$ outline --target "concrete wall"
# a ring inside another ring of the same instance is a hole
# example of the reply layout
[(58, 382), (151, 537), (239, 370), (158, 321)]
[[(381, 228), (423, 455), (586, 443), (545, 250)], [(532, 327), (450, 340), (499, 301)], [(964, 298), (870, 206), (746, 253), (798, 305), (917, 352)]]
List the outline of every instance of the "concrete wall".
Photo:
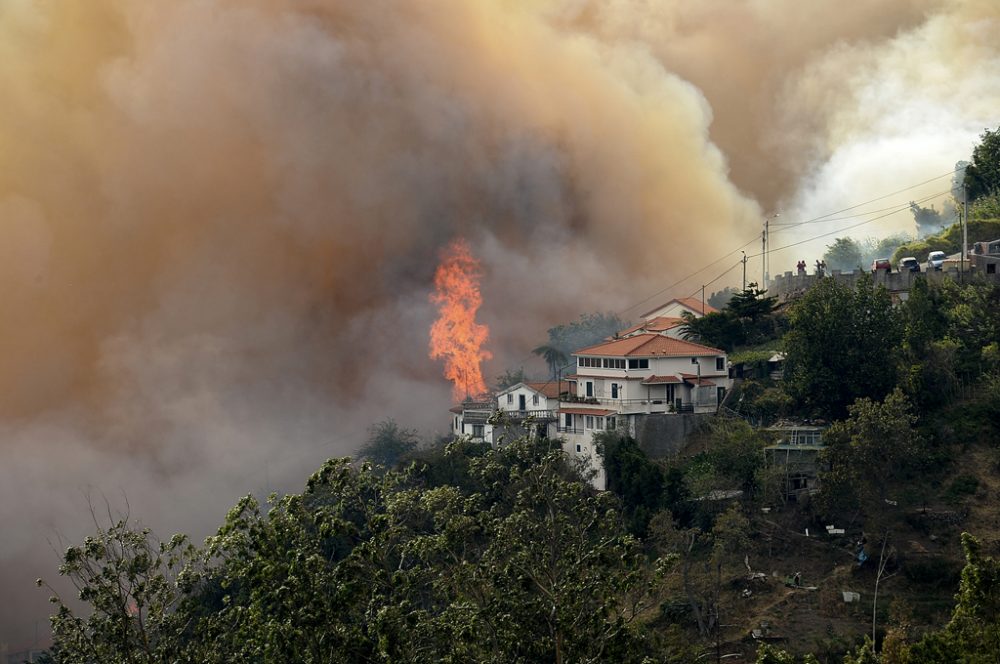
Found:
[(694, 414), (650, 414), (650, 415), (635, 415), (635, 436), (642, 450), (651, 458), (663, 458), (678, 454), (691, 434), (696, 431), (702, 422), (712, 415)]
[[(874, 285), (884, 285), (890, 292), (907, 293), (916, 278), (925, 278), (934, 283), (949, 279), (957, 281), (960, 275), (957, 269), (935, 271), (923, 271), (919, 273), (905, 272), (875, 273)], [(777, 296), (783, 300), (802, 294), (814, 285), (819, 278), (814, 274), (800, 275), (789, 271), (772, 278), (768, 290), (769, 295)], [(862, 273), (861, 271), (845, 272), (834, 270), (824, 278), (832, 278), (842, 285), (854, 288)], [(1000, 284), (1000, 274), (985, 274), (981, 271), (967, 270), (966, 279), (984, 279)]]

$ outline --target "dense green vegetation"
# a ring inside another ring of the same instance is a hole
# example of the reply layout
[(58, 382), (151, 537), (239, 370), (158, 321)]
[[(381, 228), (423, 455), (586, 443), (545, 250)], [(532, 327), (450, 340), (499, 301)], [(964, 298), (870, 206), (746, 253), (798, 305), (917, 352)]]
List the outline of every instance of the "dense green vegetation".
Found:
[[(394, 662), (639, 661), (653, 655), (660, 661), (685, 654), (685, 647), (665, 644), (636, 618), (655, 601), (656, 577), (669, 567), (669, 559), (649, 558), (623, 527), (614, 494), (590, 491), (560, 453), (544, 443), (519, 442), (494, 451), (458, 442), (443, 450), (438, 459), (451, 467), (442, 474), (431, 459), (381, 474), (343, 459), (329, 460), (308, 482), (302, 494), (272, 498), (266, 508), (250, 495), (238, 503), (217, 533), (199, 549), (180, 536), (160, 545), (122, 519), (67, 551), (59, 572), (73, 580), (92, 610), (86, 617), (77, 617), (58, 597), (53, 626), (56, 645), (51, 655), (59, 662)], [(453, 482), (434, 481), (450, 474)]]

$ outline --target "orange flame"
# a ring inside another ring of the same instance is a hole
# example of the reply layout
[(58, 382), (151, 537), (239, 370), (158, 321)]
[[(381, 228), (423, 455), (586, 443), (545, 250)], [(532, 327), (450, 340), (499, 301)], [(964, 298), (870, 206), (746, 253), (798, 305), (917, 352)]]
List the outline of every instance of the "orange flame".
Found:
[(476, 313), (482, 303), (479, 287), (481, 272), (479, 263), (464, 240), (456, 238), (442, 251), (440, 264), (435, 273), (435, 291), (429, 298), (439, 309), (439, 316), (432, 326), (430, 333), (430, 359), (444, 359), (444, 376), (453, 382), (453, 396), (456, 401), (485, 393), (487, 389), (482, 375), (481, 362), (492, 357), (491, 353), (483, 348), (489, 336), (489, 328), (475, 321)]

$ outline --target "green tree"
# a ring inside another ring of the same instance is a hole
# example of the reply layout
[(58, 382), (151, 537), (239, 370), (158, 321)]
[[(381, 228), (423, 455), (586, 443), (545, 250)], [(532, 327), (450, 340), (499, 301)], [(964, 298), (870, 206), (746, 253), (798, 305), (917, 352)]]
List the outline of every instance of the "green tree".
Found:
[(559, 373), (559, 369), (568, 363), (568, 353), (556, 345), (547, 344), (536, 347), (532, 351), (532, 353), (544, 359), (549, 368), (551, 377), (554, 381)]
[(663, 507), (664, 477), (663, 469), (648, 458), (635, 439), (627, 434), (616, 431), (608, 431), (595, 434), (594, 441), (602, 458), (607, 479), (607, 488), (621, 499), (626, 522), (631, 533), (640, 538), (645, 536), (651, 516)]
[(1000, 128), (993, 130), (986, 129), (980, 137), (980, 143), (975, 146), (972, 155), (972, 163), (965, 169), (965, 181), (969, 200), (974, 201), (980, 198), (1000, 193)]
[(733, 295), (734, 295), (740, 291), (734, 287), (726, 286), (722, 290), (714, 292), (707, 298), (707, 304), (710, 306), (720, 310), (725, 309), (728, 305)]
[(388, 418), (369, 427), (367, 442), (358, 450), (358, 456), (384, 468), (393, 468), (416, 450), (419, 444), (418, 433), (414, 430), (401, 428), (392, 418)]
[[(173, 661), (184, 648), (183, 622), (176, 618), (175, 611), (182, 600), (182, 594), (176, 587), (186, 568), (196, 557), (194, 548), (180, 535), (165, 543), (155, 542), (148, 529), (134, 526), (127, 517), (114, 520), (106, 527), (100, 526), (95, 516), (96, 533), (86, 538), (82, 545), (68, 547), (63, 556), (58, 574), (68, 578), (77, 590), (77, 599), (91, 607), (87, 617), (76, 616), (58, 593), (51, 598), (58, 609), (51, 619), (54, 646), (53, 652), (59, 662), (156, 663)], [(48, 586), (40, 578), (39, 586)]]
[(743, 325), (745, 341), (749, 343), (757, 343), (774, 335), (776, 330), (773, 315), (773, 311), (777, 301), (777, 297), (765, 295), (767, 291), (759, 289), (756, 283), (752, 282), (743, 290), (733, 296), (729, 303), (728, 310), (732, 311), (740, 320)]
[(849, 404), (862, 397), (880, 400), (894, 387), (896, 379), (896, 365), (893, 356), (902, 336), (899, 318), (884, 287), (873, 288), (870, 275), (862, 275), (853, 291), (831, 279), (822, 280), (796, 303), (790, 312), (790, 332), (785, 336), (786, 362), (784, 382), (787, 391), (801, 405), (815, 414), (836, 419), (845, 416)]
[(569, 363), (573, 352), (596, 344), (617, 335), (619, 331), (627, 327), (626, 323), (613, 312), (602, 313), (596, 312), (581, 315), (579, 320), (553, 327), (548, 330), (548, 342), (533, 349), (532, 353), (544, 359), (549, 369), (551, 379), (555, 381), (561, 369)]
[(53, 624), (59, 662), (263, 662), (387, 662), (635, 661), (665, 655), (637, 617), (657, 601), (656, 570), (667, 570), (668, 561), (649, 565), (638, 544), (622, 527), (617, 499), (611, 492), (595, 493), (576, 473), (561, 450), (545, 441), (522, 440), (498, 450), (470, 447), (461, 441), (446, 447), (445, 454), (468, 456), (454, 466), (462, 481), (429, 486), (420, 464), (384, 472), (343, 459), (330, 460), (310, 478), (303, 493), (271, 498), (266, 509), (251, 495), (241, 500), (201, 551), (178, 538), (165, 547), (153, 547), (149, 534), (120, 523), (68, 551), (61, 572), (78, 582), (90, 618), (81, 618), (62, 603)]
[(943, 629), (930, 633), (910, 648), (911, 661), (923, 664), (942, 664), (956, 662), (972, 664), (984, 664), (1000, 661), (1000, 561), (993, 557), (984, 555), (979, 541), (968, 533), (963, 533), (961, 537), (966, 559), (962, 574), (956, 605), (949, 622)]
[(501, 391), (517, 384), (527, 381), (523, 367), (515, 369), (506, 369), (503, 374), (497, 376), (495, 384), (495, 390)]
[(925, 235), (929, 233), (939, 231), (948, 222), (953, 221), (953, 218), (945, 219), (940, 212), (935, 209), (933, 205), (929, 208), (925, 208), (912, 201), (910, 203), (910, 209), (915, 221), (919, 235)]
[(743, 324), (733, 312), (729, 309), (719, 312), (713, 312), (698, 318), (689, 312), (684, 312), (682, 316), (684, 321), (681, 331), (682, 338), (731, 352), (736, 346), (744, 343), (746, 338)]
[[(849, 419), (834, 423), (824, 434), (825, 458), (830, 464), (830, 470), (824, 474), (821, 501), (828, 509), (847, 499), (862, 508), (872, 521), (880, 521), (880, 516), (884, 513), (891, 486), (905, 477), (909, 469), (913, 468), (923, 450), (922, 438), (914, 429), (916, 417), (906, 396), (897, 388), (882, 402), (861, 398), (849, 408)], [(870, 530), (881, 530), (875, 523)]]
[(857, 648), (855, 652), (846, 654), (843, 660), (843, 664), (879, 664), (881, 659), (875, 649), (875, 645), (870, 637), (866, 636), (863, 644)]
[(786, 651), (775, 646), (764, 643), (758, 648), (755, 661), (755, 664), (799, 664), (818, 664), (818, 660), (812, 655), (806, 655), (801, 660)]
[(827, 263), (829, 269), (834, 270), (851, 271), (860, 266), (865, 266), (862, 248), (858, 242), (851, 237), (836, 238), (832, 244), (828, 246), (823, 256), (823, 260)]

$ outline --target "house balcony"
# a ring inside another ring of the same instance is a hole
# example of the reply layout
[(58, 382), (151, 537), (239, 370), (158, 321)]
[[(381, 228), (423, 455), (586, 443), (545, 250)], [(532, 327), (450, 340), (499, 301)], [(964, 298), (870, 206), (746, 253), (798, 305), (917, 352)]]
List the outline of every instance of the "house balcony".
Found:
[(671, 401), (665, 398), (639, 399), (612, 399), (596, 397), (581, 398), (577, 401), (563, 402), (561, 407), (595, 406), (616, 411), (618, 415), (641, 414), (684, 413), (694, 413), (697, 407), (698, 412), (706, 412), (706, 409), (715, 409), (716, 403), (698, 405), (692, 402), (682, 401)]
[(570, 434), (581, 435), (585, 432), (583, 427), (561, 426), (556, 426), (557, 433), (566, 434)]
[(515, 421), (526, 420), (530, 419), (538, 422), (553, 421), (558, 420), (556, 411), (552, 410), (538, 409), (540, 410), (500, 410), (503, 416)]
[(620, 414), (664, 413), (671, 412), (671, 402), (664, 397), (660, 398), (634, 399), (617, 399), (597, 397), (579, 397), (577, 401), (564, 402), (560, 405), (564, 407), (586, 406), (591, 405), (613, 410)]

